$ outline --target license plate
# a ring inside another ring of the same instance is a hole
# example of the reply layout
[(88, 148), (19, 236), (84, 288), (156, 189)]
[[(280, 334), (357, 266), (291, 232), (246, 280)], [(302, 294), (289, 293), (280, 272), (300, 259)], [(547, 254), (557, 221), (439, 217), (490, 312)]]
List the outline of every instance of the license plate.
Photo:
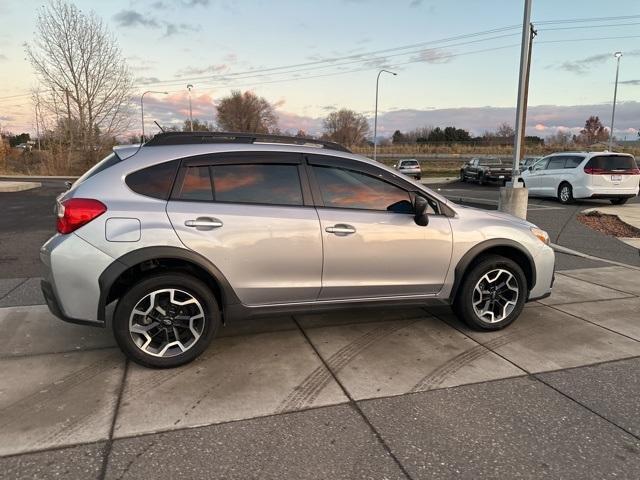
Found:
[(621, 182), (622, 180), (622, 175), (611, 175), (611, 181), (614, 182)]
[(503, 179), (506, 177), (503, 175), (499, 175), (499, 179)]

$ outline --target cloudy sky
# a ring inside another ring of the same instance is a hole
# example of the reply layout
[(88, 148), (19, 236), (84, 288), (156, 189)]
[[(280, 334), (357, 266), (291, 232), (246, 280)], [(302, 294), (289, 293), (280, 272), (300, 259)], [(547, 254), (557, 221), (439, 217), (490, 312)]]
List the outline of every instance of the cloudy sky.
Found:
[[(455, 125), (479, 134), (501, 122), (514, 122), (523, 2), (519, 0), (452, 0), (447, 2), (426, 0), (294, 0), (75, 0), (81, 10), (94, 10), (108, 24), (119, 44), (134, 75), (137, 95), (146, 90), (167, 90), (169, 95), (145, 96), (145, 115), (150, 129), (154, 119), (164, 125), (180, 122), (188, 115), (187, 83), (193, 84), (194, 117), (215, 122), (215, 102), (235, 88), (251, 90), (276, 104), (281, 129), (319, 132), (324, 115), (337, 108), (348, 107), (372, 118), (375, 96), (375, 80), (378, 68), (389, 68), (399, 75), (381, 77), (379, 128), (383, 134), (428, 125)], [(633, 0), (598, 1), (590, 0), (533, 0), (532, 18), (538, 32), (534, 45), (530, 85), (528, 133), (546, 136), (561, 128), (579, 130), (588, 116), (596, 113), (609, 125), (615, 73), (614, 51), (622, 51), (615, 135), (636, 139), (640, 121), (640, 2)], [(0, 126), (15, 132), (33, 130), (33, 115), (27, 92), (38, 84), (25, 57), (23, 43), (32, 42), (36, 10), (43, 2), (28, 0), (0, 0)]]

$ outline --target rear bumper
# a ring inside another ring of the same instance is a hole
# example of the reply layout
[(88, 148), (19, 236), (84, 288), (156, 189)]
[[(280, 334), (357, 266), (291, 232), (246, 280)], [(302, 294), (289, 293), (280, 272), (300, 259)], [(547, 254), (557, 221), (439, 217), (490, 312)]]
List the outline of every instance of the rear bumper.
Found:
[(577, 187), (574, 187), (574, 198), (591, 198), (595, 199), (600, 198), (632, 198), (638, 195), (639, 191), (639, 187), (623, 188), (595, 187), (591, 186)]
[(495, 173), (491, 172), (489, 173), (485, 173), (484, 175), (484, 179), (490, 181), (510, 181), (512, 177), (511, 173)]
[(98, 319), (98, 309), (100, 294), (98, 279), (101, 273), (113, 260), (112, 258), (88, 243), (75, 234), (62, 235), (58, 234), (51, 238), (41, 247), (40, 256), (45, 272), (44, 279), (41, 284), (41, 288), (49, 309), (56, 317), (69, 322), (90, 325), (103, 326), (104, 322)]

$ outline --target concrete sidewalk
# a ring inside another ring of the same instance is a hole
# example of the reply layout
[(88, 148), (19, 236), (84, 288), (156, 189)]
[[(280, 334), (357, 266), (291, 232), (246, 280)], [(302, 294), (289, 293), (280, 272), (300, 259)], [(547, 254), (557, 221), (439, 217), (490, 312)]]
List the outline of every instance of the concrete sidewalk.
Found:
[(16, 192), (30, 190), (36, 188), (41, 187), (41, 183), (37, 182), (15, 181), (8, 181), (0, 180), (0, 193), (5, 192)]
[(67, 324), (54, 318), (43, 305), (0, 308), (0, 326), (3, 332), (0, 355), (0, 477), (12, 478), (239, 478), (481, 478), (546, 477), (557, 478), (638, 478), (640, 474), (640, 337), (640, 273), (616, 266), (558, 272), (553, 296), (527, 305), (521, 317), (509, 328), (496, 332), (473, 332), (459, 322), (447, 308), (359, 311), (274, 318), (227, 326), (201, 358), (187, 366), (170, 370), (148, 370), (124, 360), (109, 331)]

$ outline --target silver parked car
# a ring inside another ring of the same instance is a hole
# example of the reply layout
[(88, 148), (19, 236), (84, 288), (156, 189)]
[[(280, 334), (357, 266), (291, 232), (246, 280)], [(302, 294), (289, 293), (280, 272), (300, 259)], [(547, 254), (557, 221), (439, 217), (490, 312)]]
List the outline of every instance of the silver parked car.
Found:
[(417, 180), (421, 180), (422, 173), (421, 168), (419, 162), (415, 159), (403, 159), (394, 164), (394, 168), (404, 174)]
[(517, 318), (527, 301), (550, 295), (554, 272), (554, 256), (546, 233), (527, 222), (509, 215), (459, 206), (399, 173), (330, 142), (260, 135), (186, 132), (161, 134), (142, 146), (115, 147), (114, 152), (82, 176), (58, 200), (57, 232), (40, 250), (47, 272), (41, 288), (51, 311), (65, 321), (112, 328), (119, 346), (132, 360), (150, 367), (173, 367), (191, 361), (205, 350), (221, 325), (256, 316), (359, 307), (452, 304), (457, 315), (474, 328), (493, 330), (505, 327)]

